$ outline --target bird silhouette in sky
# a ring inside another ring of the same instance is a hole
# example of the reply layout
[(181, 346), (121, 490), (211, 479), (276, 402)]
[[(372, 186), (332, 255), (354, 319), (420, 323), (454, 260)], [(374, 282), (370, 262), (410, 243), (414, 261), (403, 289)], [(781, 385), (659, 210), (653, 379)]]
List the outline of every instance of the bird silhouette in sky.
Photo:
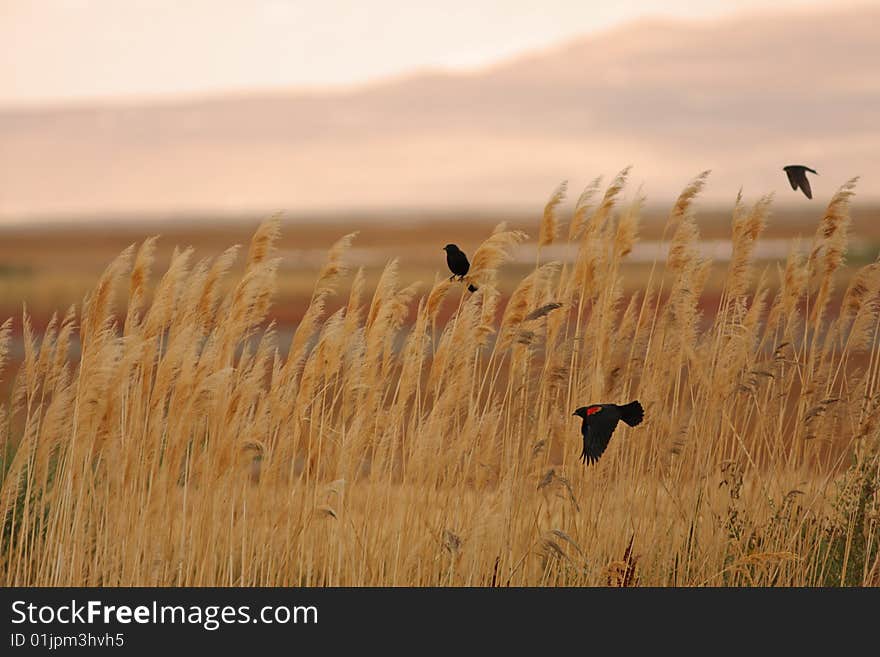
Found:
[(782, 168), (786, 173), (789, 181), (793, 190), (800, 188), (808, 199), (812, 199), (812, 194), (811, 187), (806, 175), (807, 170), (812, 173), (818, 175), (815, 170), (803, 165), (788, 165)]

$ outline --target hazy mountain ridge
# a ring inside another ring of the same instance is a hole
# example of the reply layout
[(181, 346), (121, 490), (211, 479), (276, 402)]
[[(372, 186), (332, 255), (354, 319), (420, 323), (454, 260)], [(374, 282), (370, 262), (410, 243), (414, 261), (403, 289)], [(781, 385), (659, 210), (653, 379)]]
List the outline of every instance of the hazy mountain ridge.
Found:
[(826, 14), (739, 18), (702, 23), (642, 22), (470, 74), (431, 73), (330, 94), (280, 94), (148, 106), (0, 112), (0, 216), (131, 211), (223, 211), (349, 207), (539, 204), (562, 177), (578, 184), (597, 174), (611, 174), (629, 162), (651, 197), (673, 196), (689, 177), (708, 167), (716, 172), (707, 194), (730, 198), (741, 184), (752, 194), (786, 189), (780, 166), (796, 159), (812, 162), (822, 175), (815, 187), (818, 201), (851, 174), (864, 176), (860, 196), (877, 198), (879, 132), (874, 125), (880, 105), (880, 46), (871, 26), (880, 23), (880, 8), (858, 8)]

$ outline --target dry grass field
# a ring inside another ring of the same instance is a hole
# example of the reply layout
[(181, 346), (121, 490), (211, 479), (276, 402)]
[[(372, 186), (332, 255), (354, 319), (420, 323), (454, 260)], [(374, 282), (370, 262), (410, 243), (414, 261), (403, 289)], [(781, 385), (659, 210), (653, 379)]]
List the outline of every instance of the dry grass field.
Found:
[[(353, 227), (327, 224), (304, 244), (281, 232), (278, 218), (263, 221), (246, 247), (210, 256), (146, 238), (123, 250), (90, 285), (58, 263), (81, 255), (60, 239), (41, 285), (25, 276), (4, 278), (7, 298), (49, 295), (27, 306), (44, 308), (85, 291), (83, 303), (35, 321), (20, 311), (0, 329), (0, 445), (2, 449), (0, 580), (3, 585), (594, 586), (877, 586), (880, 582), (880, 263), (847, 259), (853, 180), (839, 190), (799, 248), (793, 243), (780, 267), (756, 267), (772, 202), (738, 200), (726, 220), (729, 257), (720, 265), (705, 257), (693, 205), (707, 177), (689, 183), (650, 239), (666, 246), (653, 258), (639, 238), (643, 199), (627, 191), (625, 170), (605, 186), (588, 188), (570, 213), (560, 211), (561, 187), (533, 227), (499, 225), (478, 237), (462, 223), (422, 252), (400, 237), (345, 234)], [(582, 443), (573, 409), (594, 402), (624, 402), (640, 399), (646, 420), (636, 428), (619, 426), (600, 462), (586, 468), (578, 459)], [(448, 241), (466, 244), (477, 292), (435, 273)], [(311, 282), (283, 266), (291, 247)], [(402, 255), (374, 269), (366, 250)], [(110, 248), (78, 236), (76, 251)], [(313, 250), (334, 243), (316, 262)], [(428, 272), (428, 286), (413, 282)]]

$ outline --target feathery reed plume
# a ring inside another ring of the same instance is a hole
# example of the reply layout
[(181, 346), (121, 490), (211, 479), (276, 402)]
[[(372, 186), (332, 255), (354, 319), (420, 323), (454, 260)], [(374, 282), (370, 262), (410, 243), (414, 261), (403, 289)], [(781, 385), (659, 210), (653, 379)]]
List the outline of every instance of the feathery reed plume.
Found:
[(615, 203), (618, 196), (625, 186), (631, 169), (631, 164), (620, 171), (606, 190), (601, 203), (596, 209), (586, 224), (587, 228), (582, 235), (582, 240), (595, 235), (604, 228), (605, 223)]
[(750, 307), (746, 310), (744, 300), (737, 301), (742, 307), (735, 315), (735, 321), (726, 326), (727, 333), (719, 340), (718, 349), (719, 353), (713, 368), (713, 382), (710, 387), (712, 393), (722, 399), (727, 399), (736, 388), (742, 385), (741, 381), (752, 364), (757, 338), (759, 319), (762, 315), (767, 291), (761, 282)]
[(590, 184), (585, 188), (577, 200), (569, 226), (568, 241), (573, 241), (580, 236), (584, 226), (584, 222), (591, 208), (591, 201), (601, 185), (602, 177), (598, 176), (592, 180)]
[(495, 326), (498, 302), (501, 296), (500, 292), (494, 288), (487, 288), (481, 291), (482, 305), (480, 323), (477, 329), (477, 342), (481, 347), (487, 344), (489, 337), (495, 333)]
[(857, 316), (866, 303), (870, 302), (877, 291), (876, 286), (878, 275), (880, 271), (880, 262), (874, 262), (858, 270), (846, 290), (841, 305), (841, 318), (845, 320), (851, 320)]
[(494, 280), (497, 269), (501, 264), (510, 258), (512, 249), (529, 237), (524, 232), (507, 230), (506, 224), (500, 223), (494, 230), (492, 234), (474, 252), (468, 278), (478, 284), (485, 284)]
[(281, 258), (274, 255), (276, 250), (275, 244), (280, 235), (279, 221), (276, 216), (263, 221), (252, 238), (247, 266), (241, 279), (223, 303), (221, 317), (217, 327), (217, 357), (222, 367), (228, 367), (232, 365), (237, 348), (245, 340), (251, 337), (253, 331), (265, 318), (270, 308), (272, 295)]
[(429, 320), (429, 314), (426, 310), (424, 297), (420, 302), (416, 317), (416, 322), (407, 339), (403, 350), (402, 361), (397, 394), (397, 404), (404, 407), (415, 393), (426, 357), (428, 340), (427, 332)]
[(362, 266), (355, 274), (350, 290), (348, 303), (346, 309), (345, 318), (346, 316), (345, 327), (346, 333), (352, 333), (357, 326), (360, 320), (361, 309), (360, 305), (365, 285), (365, 275)]
[(536, 291), (541, 289), (559, 269), (559, 262), (552, 262), (540, 266), (523, 279), (511, 295), (503, 314), (499, 330), (500, 336), (498, 348), (502, 350), (508, 346), (516, 330), (531, 313)]
[(732, 245), (733, 250), (727, 276), (726, 291), (728, 299), (735, 299), (744, 295), (749, 285), (749, 277), (753, 251), (759, 237), (766, 225), (773, 194), (762, 197), (748, 212), (741, 211), (741, 196), (738, 196), (736, 208), (740, 212), (735, 212), (732, 230), (733, 234)]
[(680, 275), (685, 272), (689, 271), (689, 266), (696, 262), (700, 259), (698, 246), (699, 234), (696, 224), (688, 213), (676, 222), (676, 228), (671, 240), (666, 266), (669, 271)]
[(39, 436), (36, 454), (34, 460), (35, 465), (34, 480), (45, 489), (48, 485), (48, 478), (51, 473), (53, 460), (57, 455), (59, 446), (69, 434), (71, 428), (73, 392), (69, 386), (64, 386), (54, 392), (49, 402), (39, 428)]
[(75, 306), (70, 306), (61, 323), (61, 327), (56, 338), (51, 362), (48, 367), (45, 386), (49, 390), (56, 390), (57, 386), (63, 386), (66, 380), (70, 343), (72, 335), (76, 327), (76, 311)]
[(410, 303), (414, 297), (420, 284), (414, 283), (400, 290), (396, 289), (399, 277), (397, 260), (395, 259), (388, 263), (380, 277), (368, 314), (364, 330), (366, 345), (364, 360), (368, 379), (378, 375), (385, 376), (390, 368), (394, 340), (408, 312)]
[[(300, 321), (292, 337), (287, 358), (280, 373), (280, 386), (287, 387), (297, 377), (306, 361), (308, 347), (317, 331), (325, 309), (326, 298), (335, 292), (335, 286), (338, 279), (345, 271), (343, 257), (357, 233), (347, 234), (335, 242), (329, 251), (324, 265), (321, 270), (308, 307), (303, 317)], [(353, 329), (359, 318), (359, 300), (364, 282), (363, 270), (358, 270), (351, 290), (345, 325), (347, 331)]]
[(190, 247), (182, 251), (175, 250), (168, 268), (161, 278), (154, 294), (154, 299), (143, 320), (143, 329), (145, 337), (153, 338), (159, 335), (171, 324), (178, 298), (183, 285), (187, 278), (189, 262), (194, 252), (194, 248)]
[(324, 264), (318, 275), (318, 279), (313, 292), (313, 298), (317, 296), (327, 296), (335, 292), (335, 285), (339, 278), (347, 273), (343, 260), (344, 255), (350, 248), (358, 232), (356, 231), (344, 236), (335, 242), (329, 250)]
[(846, 344), (850, 353), (866, 351), (870, 348), (876, 324), (878, 305), (878, 296), (880, 296), (880, 262), (875, 262), (860, 269), (853, 278), (844, 295), (841, 307), (839, 329), (842, 338), (847, 329), (849, 329)]
[(9, 353), (9, 344), (11, 339), (12, 323), (12, 318), (9, 318), (0, 325), (0, 374), (1, 376)]
[(580, 242), (575, 264), (567, 278), (560, 276), (559, 289), (561, 298), (571, 301), (578, 297), (579, 313), (583, 308), (584, 301), (593, 297), (595, 290), (593, 283), (599, 270), (607, 257), (606, 249), (597, 246), (618, 196), (624, 187), (631, 168), (628, 166), (619, 172), (607, 189), (600, 204), (590, 216), (583, 222), (580, 232)]
[(552, 244), (557, 235), (558, 229), (558, 223), (555, 212), (557, 207), (566, 197), (568, 182), (564, 180), (554, 191), (545, 205), (543, 212), (539, 233), (538, 247), (542, 247)]
[(633, 339), (638, 328), (639, 295), (637, 293), (631, 296), (623, 313), (615, 333), (615, 341), (608, 360), (604, 385), (605, 394), (615, 394), (623, 383), (623, 377), (633, 349)]
[(693, 201), (699, 194), (702, 190), (712, 170), (705, 170), (690, 182), (680, 194), (675, 203), (670, 213), (667, 223), (667, 227), (676, 225), (688, 213)]
[(171, 330), (179, 330), (185, 326), (195, 326), (201, 328), (201, 319), (198, 314), (198, 304), (203, 295), (205, 286), (211, 269), (211, 258), (202, 258), (192, 267), (186, 280), (182, 283), (178, 303), (183, 312), (177, 313), (171, 324)]
[(146, 293), (146, 287), (150, 276), (158, 235), (146, 239), (138, 250), (130, 276), (128, 308), (124, 328), (124, 334), (130, 334), (139, 319), (138, 315), (143, 305)]
[(482, 318), (478, 295), (472, 295), (459, 310), (454, 319), (450, 321), (440, 338), (429, 373), (427, 389), (433, 392), (436, 400), (432, 413), (436, 421), (446, 423), (456, 408), (468, 401), (461, 396), (462, 391), (470, 387), (466, 384), (476, 350), (462, 346), (476, 344), (476, 335)]
[(789, 252), (784, 269), (780, 274), (781, 286), (768, 319), (768, 325), (775, 331), (781, 326), (786, 337), (791, 338), (791, 334), (797, 327), (799, 312), (798, 307), (805, 292), (809, 276), (807, 257), (800, 251), (799, 241), (795, 240)]
[(640, 215), (646, 199), (641, 193), (638, 193), (635, 198), (629, 205), (623, 213), (618, 222), (613, 245), (614, 254), (615, 258), (619, 259), (629, 255), (637, 239)]
[[(3, 382), (4, 369), (9, 353), (9, 347), (11, 340), (12, 322), (12, 318), (9, 318), (0, 325), (0, 382)], [(0, 452), (4, 465), (6, 461), (6, 448), (8, 439), (7, 432), (7, 412), (5, 404), (0, 404)]]
[(83, 317), (81, 330), (83, 345), (88, 344), (112, 319), (112, 308), (113, 298), (116, 288), (129, 264), (135, 246), (131, 245), (109, 264), (100, 278), (97, 285), (93, 291), (87, 295), (83, 303)]
[(368, 333), (379, 317), (384, 306), (389, 302), (393, 295), (398, 281), (399, 262), (396, 258), (388, 262), (382, 272), (376, 286), (368, 312), (365, 324), (365, 329)]
[(875, 397), (867, 400), (868, 404), (865, 412), (861, 421), (857, 435), (857, 440), (862, 441), (866, 438), (877, 435), (877, 432), (880, 427), (880, 398)]
[(432, 324), (436, 322), (437, 316), (444, 300), (449, 290), (453, 286), (453, 282), (444, 277), (436, 280), (429, 294), (426, 306), (426, 312)]
[(23, 400), (33, 400), (39, 381), (36, 363), (38, 351), (36, 339), (25, 303), (22, 310), (22, 342), (24, 358), (19, 377), (13, 395), (11, 405), (13, 412), (20, 406)]
[(259, 225), (251, 241), (245, 268), (249, 269), (265, 261), (274, 250), (274, 246), (280, 237), (281, 231), (281, 224), (280, 215), (276, 214), (263, 220)]
[(850, 220), (849, 213), (849, 205), (859, 178), (854, 177), (841, 186), (832, 198), (814, 237), (812, 250), (808, 262), (811, 278), (819, 277), (818, 289), (813, 306), (811, 319), (817, 328), (822, 319), (833, 287), (834, 274), (843, 262), (846, 252)]
[[(673, 277), (672, 287), (669, 293), (669, 300), (665, 307), (663, 332), (660, 337), (665, 341), (663, 348), (671, 350), (667, 354), (668, 360), (664, 362), (664, 367), (681, 368), (680, 359), (692, 362), (696, 359), (697, 330), (700, 314), (698, 304), (703, 285), (709, 272), (710, 262), (699, 255), (699, 233), (691, 208), (692, 202), (703, 187), (708, 172), (703, 172), (686, 187), (675, 203), (667, 226), (672, 225), (675, 229), (670, 244), (666, 267)], [(657, 375), (664, 379), (669, 374), (668, 370)]]
[(229, 270), (236, 259), (240, 246), (236, 245), (225, 250), (214, 262), (210, 268), (202, 285), (202, 290), (194, 314), (203, 332), (213, 325), (220, 291), (219, 287), (220, 281)]
[(551, 312), (563, 306), (563, 303), (552, 302), (543, 305), (531, 312), (523, 318), (523, 321), (529, 321), (541, 318), (547, 315)]
[(36, 366), (36, 373), (44, 387), (44, 393), (49, 391), (45, 388), (50, 371), (50, 364), (57, 337), (58, 325), (58, 313), (54, 311), (43, 333), (42, 340), (39, 350)]
[(315, 389), (334, 376), (342, 363), (342, 345), (344, 337), (341, 330), (344, 324), (343, 310), (341, 309), (328, 318), (320, 330), (316, 344), (307, 358), (303, 369), (301, 381), (297, 393), (297, 407), (305, 407), (316, 401)]

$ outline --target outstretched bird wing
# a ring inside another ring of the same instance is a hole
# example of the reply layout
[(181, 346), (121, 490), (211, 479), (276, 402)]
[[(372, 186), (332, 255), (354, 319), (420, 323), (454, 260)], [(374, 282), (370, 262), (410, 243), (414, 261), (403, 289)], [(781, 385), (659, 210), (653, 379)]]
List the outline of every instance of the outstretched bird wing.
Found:
[(589, 424), (585, 424), (582, 429), (583, 441), (583, 450), (580, 459), (586, 463), (595, 463), (605, 451), (618, 422), (617, 417), (612, 417), (600, 418), (601, 413), (594, 415)]
[(800, 179), (799, 183), (801, 188), (805, 195), (808, 199), (812, 199), (812, 195), (810, 183), (806, 175), (806, 171), (800, 170)]
[(580, 460), (588, 465), (596, 462), (603, 451), (597, 451), (594, 445), (594, 441), (591, 430), (589, 426), (585, 426), (582, 431), (583, 437), (583, 448), (580, 456)]
[(785, 170), (789, 181), (793, 190), (800, 188), (808, 199), (812, 199), (812, 193), (810, 184), (806, 174), (807, 170), (813, 173), (817, 173), (808, 167), (797, 165), (789, 165)]

